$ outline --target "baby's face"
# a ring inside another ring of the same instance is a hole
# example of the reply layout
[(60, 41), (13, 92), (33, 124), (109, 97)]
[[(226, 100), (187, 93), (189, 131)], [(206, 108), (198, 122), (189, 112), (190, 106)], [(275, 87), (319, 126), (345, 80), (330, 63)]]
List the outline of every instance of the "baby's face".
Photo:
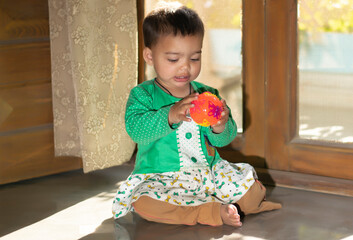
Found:
[(147, 63), (154, 66), (157, 75), (157, 79), (166, 87), (171, 90), (181, 88), (188, 86), (190, 82), (196, 79), (200, 72), (201, 68), (201, 53), (203, 37), (199, 35), (191, 36), (183, 36), (179, 35), (175, 36), (170, 34), (159, 38), (157, 44), (151, 48), (151, 59)]

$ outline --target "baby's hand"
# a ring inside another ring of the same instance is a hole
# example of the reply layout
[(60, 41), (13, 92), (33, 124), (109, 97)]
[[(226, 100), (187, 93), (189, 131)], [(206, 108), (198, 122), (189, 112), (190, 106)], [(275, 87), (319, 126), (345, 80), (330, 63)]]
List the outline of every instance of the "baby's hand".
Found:
[(229, 110), (224, 99), (221, 100), (221, 101), (223, 105), (223, 112), (222, 112), (220, 120), (215, 124), (211, 126), (212, 129), (214, 133), (222, 133), (224, 131), (226, 123), (228, 122), (229, 116)]
[(192, 101), (197, 100), (199, 94), (198, 93), (194, 93), (186, 97), (172, 106), (169, 112), (168, 119), (169, 125), (176, 124), (182, 121), (191, 121), (191, 119), (187, 117), (187, 114), (190, 108), (194, 107), (194, 104), (193, 106)]

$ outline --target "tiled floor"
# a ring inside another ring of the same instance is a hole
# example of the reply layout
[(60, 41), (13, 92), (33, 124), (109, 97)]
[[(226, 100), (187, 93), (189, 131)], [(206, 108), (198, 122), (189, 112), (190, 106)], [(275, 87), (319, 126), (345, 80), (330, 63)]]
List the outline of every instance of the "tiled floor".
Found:
[(114, 221), (111, 217), (111, 204), (118, 184), (127, 177), (132, 169), (131, 164), (122, 166), (86, 174), (77, 171), (11, 184), (0, 186), (0, 239), (29, 240), (59, 240), (82, 239), (86, 240), (135, 239), (148, 239), (153, 240), (168, 239), (189, 240), (198, 239), (202, 240), (211, 239), (278, 239), (282, 240), (295, 239), (309, 240), (314, 239), (322, 240), (343, 239), (353, 239), (353, 198), (277, 187), (268, 189), (268, 198), (282, 203), (283, 209), (276, 211), (247, 216), (243, 221), (243, 227), (236, 229), (226, 226), (218, 227), (198, 226), (177, 226), (160, 224), (148, 222), (131, 213), (118, 221)]

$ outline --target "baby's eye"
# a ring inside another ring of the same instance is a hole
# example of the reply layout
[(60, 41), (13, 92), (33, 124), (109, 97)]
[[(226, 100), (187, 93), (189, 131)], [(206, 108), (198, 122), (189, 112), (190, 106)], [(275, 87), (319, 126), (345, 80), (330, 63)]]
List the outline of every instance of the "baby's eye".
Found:
[(178, 61), (178, 59), (168, 59), (169, 62), (173, 62), (173, 63)]
[(199, 61), (200, 61), (200, 58), (192, 58), (191, 61), (196, 61), (194, 62)]

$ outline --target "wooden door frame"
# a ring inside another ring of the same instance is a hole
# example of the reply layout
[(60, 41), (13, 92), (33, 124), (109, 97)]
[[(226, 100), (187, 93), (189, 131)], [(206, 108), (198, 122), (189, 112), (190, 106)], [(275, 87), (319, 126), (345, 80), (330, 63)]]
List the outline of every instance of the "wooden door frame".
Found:
[(242, 39), (242, 46), (243, 68), (242, 72), (243, 86), (243, 133), (236, 137), (230, 146), (219, 149), (221, 156), (231, 162), (246, 162), (258, 168), (266, 168), (265, 155), (265, 126), (264, 122), (265, 118), (265, 92), (264, 75), (265, 71), (264, 52), (265, 42), (263, 37), (265, 32), (264, 12), (264, 5), (262, 0), (253, 0), (251, 1), (243, 0)]
[(143, 82), (145, 78), (145, 62), (143, 58), (143, 50), (144, 46), (143, 33), (143, 29), (142, 27), (145, 14), (144, 12), (145, 10), (145, 1), (143, 0), (136, 0), (137, 18), (138, 30), (137, 35), (138, 33), (138, 79), (137, 83), (139, 84)]

